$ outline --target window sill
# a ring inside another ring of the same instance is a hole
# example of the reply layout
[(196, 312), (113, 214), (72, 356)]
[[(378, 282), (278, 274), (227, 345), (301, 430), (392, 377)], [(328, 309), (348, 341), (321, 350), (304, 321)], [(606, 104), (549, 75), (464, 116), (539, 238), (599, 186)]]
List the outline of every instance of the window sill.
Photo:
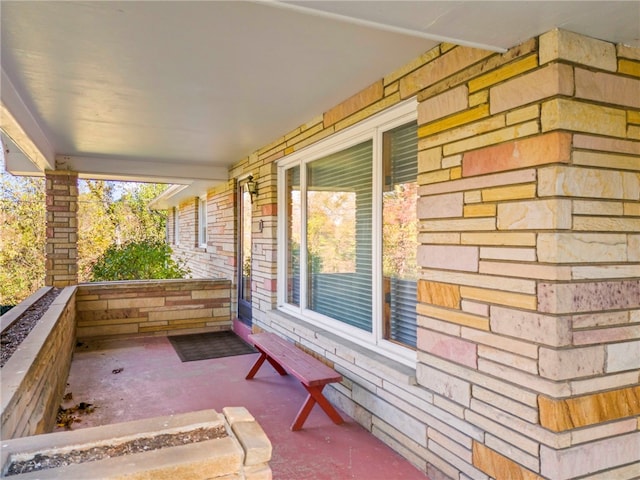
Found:
[(267, 326), (323, 356), (337, 364), (350, 364), (360, 368), (367, 372), (374, 372), (377, 376), (391, 380), (398, 384), (413, 385), (417, 384), (415, 367), (411, 367), (391, 358), (376, 350), (356, 343), (322, 328), (308, 323), (287, 313), (275, 309), (266, 313), (264, 321)]

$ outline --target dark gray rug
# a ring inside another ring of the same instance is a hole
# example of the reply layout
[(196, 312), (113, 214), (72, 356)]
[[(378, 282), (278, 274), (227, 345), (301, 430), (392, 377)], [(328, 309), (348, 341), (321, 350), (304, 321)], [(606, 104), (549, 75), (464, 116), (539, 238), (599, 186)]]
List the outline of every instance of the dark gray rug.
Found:
[(247, 354), (256, 353), (256, 350), (234, 333), (230, 331), (214, 332), (173, 336), (168, 337), (176, 352), (182, 361), (185, 362), (201, 360)]

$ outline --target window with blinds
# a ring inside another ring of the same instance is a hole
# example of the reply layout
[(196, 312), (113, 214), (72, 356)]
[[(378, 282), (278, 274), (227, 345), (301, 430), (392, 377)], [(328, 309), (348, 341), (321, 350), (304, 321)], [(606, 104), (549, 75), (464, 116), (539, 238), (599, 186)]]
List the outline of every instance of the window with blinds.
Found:
[(300, 275), (301, 221), (301, 199), (300, 166), (298, 165), (290, 168), (286, 172), (286, 236), (287, 240), (286, 257), (286, 300), (288, 304), (299, 307), (300, 305), (300, 290), (301, 286)]
[(278, 294), (279, 308), (312, 323), (364, 344), (373, 346), (392, 357), (415, 364), (417, 283), (417, 128), (415, 104), (406, 103), (393, 112), (365, 122), (352, 130), (340, 133), (303, 151), (293, 154), (279, 162), (279, 209)]
[(368, 141), (345, 150), (314, 161), (307, 165), (307, 236), (308, 308), (312, 310), (366, 331), (371, 331), (372, 319), (372, 142)]
[(417, 124), (414, 122), (383, 133), (383, 174), (384, 182), (382, 200), (382, 243), (384, 306), (383, 310), (384, 334), (386, 339), (414, 347), (416, 342), (417, 265), (416, 260), (418, 227), (417, 216)]
[(207, 198), (205, 194), (204, 196), (198, 198), (198, 220), (198, 246), (202, 248), (206, 248), (207, 242), (207, 207), (206, 200)]

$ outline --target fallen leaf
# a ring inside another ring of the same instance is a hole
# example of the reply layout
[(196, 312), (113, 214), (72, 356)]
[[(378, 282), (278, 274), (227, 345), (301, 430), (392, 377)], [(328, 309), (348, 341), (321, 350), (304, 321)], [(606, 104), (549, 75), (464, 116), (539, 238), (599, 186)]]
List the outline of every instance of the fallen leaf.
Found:
[(96, 407), (92, 404), (84, 402), (81, 402), (68, 408), (59, 407), (56, 418), (56, 426), (70, 430), (73, 423), (80, 422), (82, 421), (78, 416), (74, 415), (76, 413), (89, 414), (93, 413)]

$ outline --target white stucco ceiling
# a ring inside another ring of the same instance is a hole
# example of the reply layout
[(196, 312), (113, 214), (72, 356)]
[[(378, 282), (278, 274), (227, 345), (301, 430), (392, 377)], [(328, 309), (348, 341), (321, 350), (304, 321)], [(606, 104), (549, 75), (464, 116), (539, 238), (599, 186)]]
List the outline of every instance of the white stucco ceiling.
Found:
[(456, 1), (288, 1), (284, 2), (236, 1), (0, 1), (2, 82), (0, 86), (2, 138), (10, 152), (6, 155), (8, 171), (30, 175), (53, 167), (56, 158), (85, 177), (206, 184), (226, 180), (228, 166), (336, 104), (444, 40), (501, 51), (541, 33), (558, 27), (614, 42), (640, 46), (640, 2), (545, 1), (513, 2)]

